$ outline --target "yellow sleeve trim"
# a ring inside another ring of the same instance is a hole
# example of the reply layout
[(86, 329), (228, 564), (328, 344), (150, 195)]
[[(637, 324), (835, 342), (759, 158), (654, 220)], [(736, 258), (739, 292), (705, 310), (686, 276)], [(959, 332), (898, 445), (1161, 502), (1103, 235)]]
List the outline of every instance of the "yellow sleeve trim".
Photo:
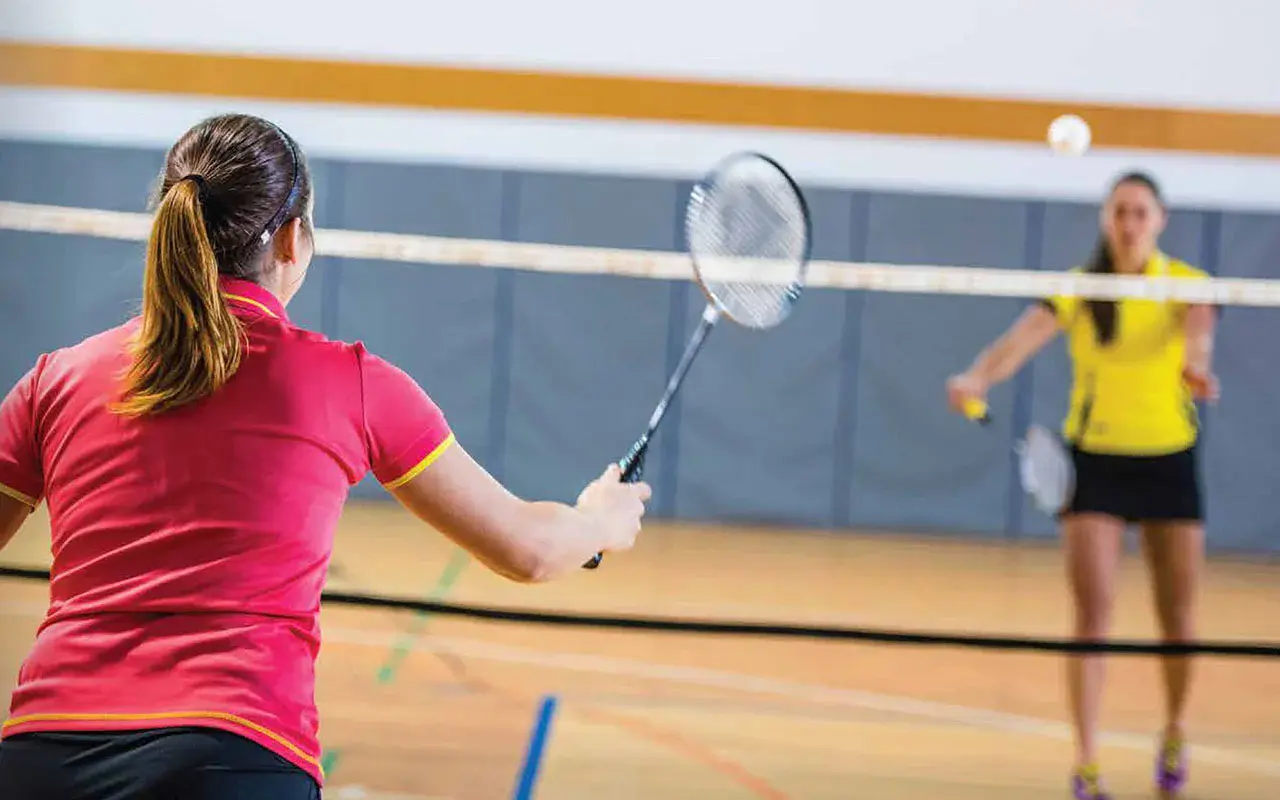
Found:
[(394, 489), (402, 486), (420, 474), (428, 467), (455, 442), (455, 435), (450, 433), (448, 437), (429, 453), (423, 460), (397, 479), (383, 484), (386, 489)]
[(233, 714), (218, 712), (164, 712), (166, 713), (109, 714), (34, 714), (9, 720), (2, 725), (4, 729), (34, 723), (67, 721), (78, 722), (83, 721), (90, 722), (99, 721), (106, 722), (119, 721), (123, 722), (210, 719), (225, 721), (258, 733), (271, 739), (289, 750), (301, 759), (314, 766), (320, 767), (319, 760), (282, 736), (258, 724)]
[(39, 501), (35, 498), (29, 496), (3, 484), (0, 484), (0, 493), (18, 501), (34, 509), (38, 507)]

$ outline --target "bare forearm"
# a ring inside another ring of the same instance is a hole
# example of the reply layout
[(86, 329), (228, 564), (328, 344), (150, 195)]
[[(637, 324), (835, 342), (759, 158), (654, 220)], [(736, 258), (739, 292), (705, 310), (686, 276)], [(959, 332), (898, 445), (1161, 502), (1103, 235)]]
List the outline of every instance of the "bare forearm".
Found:
[(1188, 314), (1185, 330), (1186, 340), (1184, 360), (1187, 368), (1202, 372), (1211, 372), (1214, 344), (1215, 310), (1207, 306), (1198, 306), (1192, 308)]
[(511, 580), (524, 583), (550, 580), (582, 565), (601, 549), (598, 545), (603, 536), (602, 526), (595, 524), (588, 513), (566, 504), (546, 501), (533, 502), (520, 500), (501, 489), (487, 492), (489, 496), (470, 503), (458, 493), (458, 488), (438, 479), (435, 487), (413, 484), (393, 490), (393, 494), (412, 512), (493, 571)]
[(435, 521), (436, 528), (494, 572), (510, 580), (522, 583), (538, 583), (552, 580), (580, 567), (598, 551), (585, 514), (570, 506), (552, 502), (524, 502), (513, 514), (500, 522), (479, 528), (450, 521)]
[(1200, 372), (1210, 372), (1212, 367), (1213, 337), (1207, 333), (1187, 341), (1186, 362), (1187, 367)]
[(389, 490), (408, 510), (497, 573), (512, 580), (526, 583), (547, 581), (579, 569), (598, 552), (626, 550), (633, 544), (650, 492), (646, 483), (622, 483), (619, 466), (611, 463), (601, 476), (584, 487), (575, 505), (546, 501), (525, 501), (506, 489), (476, 462), (459, 444), (446, 450), (431, 467), (404, 484)]
[(512, 542), (516, 574), (513, 579), (529, 582), (542, 582), (556, 579), (578, 569), (604, 547), (602, 525), (591, 515), (572, 506), (553, 502), (540, 501), (526, 503), (524, 533), (518, 542)]
[(1006, 334), (979, 353), (968, 372), (977, 377), (989, 386), (995, 386), (1013, 377), (1024, 364), (1026, 356), (1011, 337)]
[(1185, 357), (1186, 366), (1194, 370), (1206, 372), (1211, 371), (1214, 345), (1214, 337), (1211, 331), (1194, 332), (1187, 337)]
[(1011, 327), (978, 355), (968, 372), (988, 386), (994, 386), (1013, 377), (1031, 357), (1047, 344), (1058, 333), (1057, 322), (1053, 312), (1042, 305), (1034, 305), (1025, 311)]

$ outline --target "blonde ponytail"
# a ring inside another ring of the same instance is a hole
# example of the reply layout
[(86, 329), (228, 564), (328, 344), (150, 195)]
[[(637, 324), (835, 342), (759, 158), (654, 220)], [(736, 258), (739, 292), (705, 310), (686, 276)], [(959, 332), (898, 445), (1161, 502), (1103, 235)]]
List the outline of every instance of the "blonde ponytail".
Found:
[(147, 247), (140, 331), (131, 344), (132, 363), (124, 378), (124, 398), (114, 406), (117, 413), (134, 417), (159, 413), (194, 402), (217, 391), (229, 381), (241, 363), (244, 333), (240, 321), (232, 314), (220, 292), (218, 262), (205, 225), (198, 178), (190, 177), (176, 182), (164, 196), (158, 208)]

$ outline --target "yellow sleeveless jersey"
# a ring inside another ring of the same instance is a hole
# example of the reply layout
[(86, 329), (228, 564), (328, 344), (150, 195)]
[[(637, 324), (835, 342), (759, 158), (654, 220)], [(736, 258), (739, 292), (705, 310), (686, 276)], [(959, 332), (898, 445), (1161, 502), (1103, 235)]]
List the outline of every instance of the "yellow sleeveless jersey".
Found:
[[(1067, 338), (1068, 351), (1074, 366), (1069, 408), (1063, 427), (1063, 435), (1084, 451), (1120, 455), (1162, 455), (1186, 449), (1197, 441), (1198, 422), (1192, 398), (1182, 378), (1185, 348), (1184, 319), (1187, 305), (1178, 302), (1131, 299), (1117, 301), (1115, 337), (1107, 344), (1099, 344), (1092, 316), (1083, 298), (1058, 296), (1048, 299)], [(1145, 275), (1208, 279), (1208, 273), (1157, 252), (1147, 263)]]

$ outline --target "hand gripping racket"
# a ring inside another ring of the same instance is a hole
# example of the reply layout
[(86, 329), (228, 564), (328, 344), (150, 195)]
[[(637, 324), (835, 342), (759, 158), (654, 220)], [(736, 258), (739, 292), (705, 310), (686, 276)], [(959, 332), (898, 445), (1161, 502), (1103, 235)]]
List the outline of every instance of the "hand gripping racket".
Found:
[[(744, 327), (761, 330), (773, 328), (786, 319), (801, 295), (811, 251), (811, 218), (802, 192), (786, 170), (774, 160), (756, 152), (740, 152), (723, 159), (694, 187), (685, 210), (685, 234), (696, 280), (708, 303), (643, 433), (619, 463), (624, 483), (640, 481), (647, 449), (691, 365), (713, 327), (723, 316)], [(603, 558), (599, 553), (583, 566), (595, 570)]]

